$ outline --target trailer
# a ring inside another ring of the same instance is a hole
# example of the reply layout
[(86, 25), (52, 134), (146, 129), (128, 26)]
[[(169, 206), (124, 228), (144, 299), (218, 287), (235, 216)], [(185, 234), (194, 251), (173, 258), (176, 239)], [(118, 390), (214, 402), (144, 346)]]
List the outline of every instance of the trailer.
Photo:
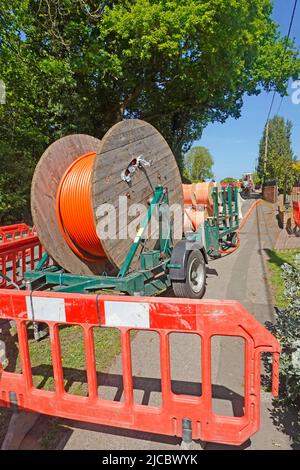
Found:
[[(210, 217), (199, 227), (198, 231), (189, 233), (174, 246), (172, 240), (172, 227), (168, 219), (168, 189), (158, 185), (155, 189), (148, 211), (117, 275), (113, 276), (104, 275), (100, 276), (83, 276), (66, 273), (60, 266), (45, 267), (49, 260), (49, 256), (47, 252), (33, 271), (24, 272), (25, 283), (23, 288), (38, 290), (51, 290), (57, 292), (70, 292), (85, 293), (89, 292), (104, 293), (116, 293), (130, 295), (158, 295), (172, 287), (176, 297), (199, 298), (203, 297), (206, 281), (206, 266), (209, 257), (220, 257), (220, 248), (224, 250), (236, 245), (236, 232), (239, 226), (238, 201), (238, 193), (237, 188), (222, 188), (219, 194), (218, 188), (213, 188), (214, 215)], [(139, 268), (129, 273), (132, 261), (138, 249), (144, 241), (144, 232), (156, 208), (159, 212), (160, 226), (159, 231), (159, 248), (155, 250), (142, 251), (139, 258)], [(168, 227), (167, 234), (163, 234), (162, 227)], [(219, 201), (221, 197), (222, 207), (220, 212)]]

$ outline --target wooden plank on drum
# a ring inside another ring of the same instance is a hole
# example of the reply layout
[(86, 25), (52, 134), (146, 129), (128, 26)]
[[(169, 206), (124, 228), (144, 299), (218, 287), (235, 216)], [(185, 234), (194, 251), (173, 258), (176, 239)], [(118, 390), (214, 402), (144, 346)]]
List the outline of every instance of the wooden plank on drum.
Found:
[[(165, 140), (153, 126), (140, 120), (129, 120), (120, 122), (113, 126), (103, 138), (97, 156), (94, 168), (92, 195), (92, 201), (96, 226), (101, 222), (102, 218), (98, 215), (100, 207), (104, 204), (110, 204), (116, 211), (117, 222), (122, 216), (119, 206), (119, 196), (126, 197), (129, 210), (135, 204), (141, 204), (147, 209), (149, 200), (152, 196), (154, 188), (158, 185), (163, 185), (168, 189), (170, 205), (178, 204), (183, 212), (183, 198), (181, 177), (173, 153)], [(102, 246), (108, 258), (115, 267), (120, 268), (132, 243), (132, 238), (120, 239), (120, 231), (125, 227), (117, 224), (117, 232), (115, 238), (102, 240)], [(143, 166), (143, 170), (138, 170), (133, 174), (131, 185), (121, 179), (121, 174), (127, 167), (132, 160), (141, 155), (147, 161), (152, 161), (151, 166)], [(147, 249), (153, 249), (157, 242), (154, 231), (150, 233), (147, 242)], [(136, 256), (131, 268), (135, 270), (138, 266), (138, 256)]]

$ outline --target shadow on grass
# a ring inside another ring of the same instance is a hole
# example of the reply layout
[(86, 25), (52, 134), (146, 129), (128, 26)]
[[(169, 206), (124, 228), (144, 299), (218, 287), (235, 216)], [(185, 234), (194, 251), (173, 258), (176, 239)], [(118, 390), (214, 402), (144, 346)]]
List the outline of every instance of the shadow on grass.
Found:
[(287, 263), (294, 267), (298, 267), (297, 266), (294, 260), (296, 255), (296, 254), (300, 252), (300, 249), (296, 248), (292, 248), (294, 249), (289, 249), (280, 251), (276, 251), (268, 249), (264, 249), (269, 258), (268, 262), (273, 265), (279, 268), (285, 263)]
[(279, 268), (285, 263), (288, 263), (293, 265), (293, 252), (296, 250), (289, 250), (289, 252), (288, 253), (284, 252), (280, 253), (273, 250), (268, 249), (264, 249), (264, 250), (268, 256), (268, 263), (272, 265), (274, 265)]
[(284, 294), (284, 280), (282, 274), (282, 266), (285, 262), (295, 268), (296, 266), (295, 262), (295, 258), (296, 254), (300, 253), (300, 249), (295, 249), (279, 251), (276, 251), (268, 249), (264, 249), (264, 250), (268, 257), (268, 269), (270, 273), (271, 277), (270, 277), (272, 288), (277, 306), (283, 308), (286, 306), (286, 300)]

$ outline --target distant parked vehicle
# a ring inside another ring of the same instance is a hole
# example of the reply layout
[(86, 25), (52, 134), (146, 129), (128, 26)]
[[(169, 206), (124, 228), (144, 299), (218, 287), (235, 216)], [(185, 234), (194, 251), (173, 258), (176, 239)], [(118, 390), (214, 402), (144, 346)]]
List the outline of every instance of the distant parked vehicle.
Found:
[(242, 195), (246, 197), (249, 197), (254, 187), (254, 185), (252, 179), (252, 174), (250, 173), (246, 173), (244, 174), (243, 174), (241, 183)]

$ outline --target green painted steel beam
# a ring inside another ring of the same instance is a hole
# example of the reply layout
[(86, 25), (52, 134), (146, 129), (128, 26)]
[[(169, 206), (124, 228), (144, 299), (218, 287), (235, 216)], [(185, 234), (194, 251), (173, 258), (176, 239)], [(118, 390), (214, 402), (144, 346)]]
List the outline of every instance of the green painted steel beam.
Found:
[(45, 252), (35, 268), (35, 271), (39, 271), (42, 270), (42, 269), (46, 263), (49, 259), (49, 254), (46, 252)]
[(154, 194), (146, 215), (142, 222), (137, 234), (123, 263), (118, 274), (118, 277), (124, 277), (127, 273), (129, 269), (134, 257), (141, 242), (143, 236), (150, 220), (156, 207), (161, 201), (163, 197), (165, 190), (162, 185), (155, 188)]

